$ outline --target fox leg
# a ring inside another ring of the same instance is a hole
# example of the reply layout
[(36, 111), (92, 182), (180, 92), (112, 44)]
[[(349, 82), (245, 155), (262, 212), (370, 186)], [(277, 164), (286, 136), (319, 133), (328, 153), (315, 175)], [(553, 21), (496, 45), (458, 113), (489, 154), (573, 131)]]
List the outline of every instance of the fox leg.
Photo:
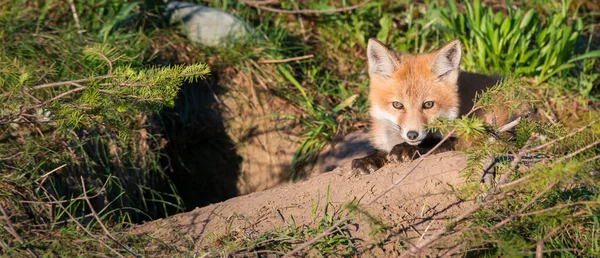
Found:
[(354, 174), (368, 174), (372, 173), (376, 171), (387, 163), (387, 152), (379, 150), (375, 150), (374, 152), (369, 155), (362, 158), (354, 159), (352, 162), (352, 170)]

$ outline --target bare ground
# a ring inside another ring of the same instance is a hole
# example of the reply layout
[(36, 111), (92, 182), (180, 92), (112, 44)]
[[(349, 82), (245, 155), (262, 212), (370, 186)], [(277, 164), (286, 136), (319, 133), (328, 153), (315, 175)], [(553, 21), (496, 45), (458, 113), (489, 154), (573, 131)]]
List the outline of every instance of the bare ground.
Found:
[[(366, 143), (364, 134), (359, 134), (347, 136), (346, 144), (339, 144), (332, 150), (326, 151), (316, 167), (317, 173), (307, 180), (296, 183), (283, 183), (274, 188), (248, 194), (172, 216), (134, 227), (130, 232), (137, 235), (146, 235), (177, 247), (182, 251), (194, 251), (207, 250), (213, 247), (219, 247), (219, 238), (226, 234), (249, 238), (256, 237), (265, 232), (289, 226), (291, 216), (297, 226), (310, 225), (315, 222), (311, 212), (311, 204), (321, 203), (316, 212), (317, 222), (322, 217), (326, 192), (330, 189), (330, 210), (343, 211), (344, 205), (353, 200), (361, 200), (361, 203), (366, 203), (412, 169), (416, 163), (390, 164), (370, 175), (352, 175), (349, 166), (350, 159), (364, 154), (364, 149), (360, 145)], [(379, 256), (390, 256), (404, 250), (444, 225), (445, 220), (457, 214), (469, 205), (468, 201), (459, 200), (453, 192), (462, 182), (460, 172), (465, 166), (465, 156), (456, 152), (447, 152), (428, 157), (402, 182), (391, 191), (368, 207), (361, 206), (362, 209), (380, 219), (388, 228), (386, 232), (373, 236), (369, 236), (371, 226), (364, 215), (351, 216), (351, 220), (348, 233), (356, 240), (359, 252)], [(328, 173), (319, 174), (320, 170), (329, 170), (337, 165), (341, 166)], [(148, 246), (149, 250), (161, 249), (159, 246)], [(375, 245), (379, 242), (383, 241), (384, 245)]]
[(291, 121), (271, 115), (282, 113), (298, 115), (299, 111), (295, 110), (289, 103), (275, 96), (268, 90), (268, 86), (255, 82), (251, 79), (252, 75), (242, 72), (235, 72), (227, 82), (230, 89), (228, 93), (221, 96), (223, 122), (228, 135), (235, 143), (235, 149), (242, 159), (236, 185), (238, 194), (242, 195), (271, 188), (287, 180), (290, 174), (290, 166), (294, 152), (298, 148), (297, 135), (300, 131), (300, 127)]

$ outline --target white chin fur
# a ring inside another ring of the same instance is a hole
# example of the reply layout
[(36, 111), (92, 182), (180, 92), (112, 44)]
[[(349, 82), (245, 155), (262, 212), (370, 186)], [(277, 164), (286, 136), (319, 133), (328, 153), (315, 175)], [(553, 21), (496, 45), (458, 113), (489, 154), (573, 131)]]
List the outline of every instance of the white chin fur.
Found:
[(407, 144), (415, 146), (419, 145), (422, 141), (422, 140), (420, 141), (405, 141)]

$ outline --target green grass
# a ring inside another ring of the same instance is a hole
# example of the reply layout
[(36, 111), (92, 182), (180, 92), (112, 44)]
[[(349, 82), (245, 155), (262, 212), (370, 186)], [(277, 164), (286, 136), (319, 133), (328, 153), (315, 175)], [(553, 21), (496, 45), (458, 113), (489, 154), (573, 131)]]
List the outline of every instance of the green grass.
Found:
[(583, 19), (568, 11), (572, 1), (563, 1), (559, 10), (553, 11), (542, 18), (538, 16), (538, 12), (534, 9), (507, 9), (507, 15), (500, 11), (495, 11), (490, 7), (482, 6), (481, 1), (465, 2), (465, 14), (459, 13), (455, 2), (451, 0), (449, 4), (450, 12), (439, 12), (442, 19), (440, 29), (449, 33), (444, 36), (448, 40), (458, 37), (466, 50), (463, 66), (468, 70), (489, 73), (493, 72), (508, 75), (535, 77), (538, 84), (546, 81), (553, 76), (560, 76), (586, 59), (597, 59), (600, 55), (600, 50), (590, 51), (589, 46), (583, 49), (584, 53), (579, 53), (578, 49), (586, 39), (582, 37), (584, 30)]
[[(294, 114), (283, 111), (268, 117), (281, 117), (299, 122), (303, 131), (293, 160), (291, 181), (303, 178), (319, 151), (335, 138), (352, 131), (366, 129), (368, 80), (365, 49), (368, 38), (376, 38), (403, 53), (425, 53), (454, 38), (459, 38), (464, 48), (462, 68), (469, 71), (504, 74), (534, 80), (533, 85), (515, 83), (531, 95), (523, 96), (541, 109), (540, 122), (519, 124), (516, 143), (505, 142), (470, 151), (470, 164), (476, 169), (484, 153), (505, 153), (522, 148), (532, 131), (542, 134), (546, 140), (558, 138), (598, 117), (597, 106), (600, 70), (598, 43), (598, 16), (567, 1), (555, 2), (545, 1), (517, 2), (510, 8), (499, 0), (494, 6), (486, 6), (477, 1), (467, 4), (439, 1), (371, 1), (357, 10), (319, 15), (288, 15), (261, 11), (240, 1), (219, 0), (201, 3), (237, 14), (255, 27), (255, 33), (245, 41), (222, 47), (204, 47), (180, 39), (152, 13), (158, 1), (75, 1), (79, 22), (75, 21), (67, 1), (32, 1), (12, 0), (0, 5), (0, 119), (18, 113), (22, 105), (36, 105), (36, 100), (19, 90), (36, 85), (113, 74), (115, 79), (94, 79), (82, 84), (87, 89), (28, 113), (40, 123), (2, 123), (0, 139), (0, 204), (25, 223), (15, 225), (28, 243), (20, 245), (8, 231), (0, 231), (0, 251), (9, 255), (26, 255), (25, 245), (39, 252), (59, 256), (95, 254), (115, 255), (101, 245), (101, 240), (125, 255), (125, 250), (102, 236), (95, 240), (71, 222), (64, 222), (68, 215), (58, 207), (49, 208), (40, 204), (23, 204), (21, 200), (48, 201), (40, 185), (62, 200), (82, 197), (79, 175), (84, 175), (90, 196), (106, 186), (96, 210), (104, 222), (118, 230), (129, 222), (164, 216), (183, 209), (182, 200), (165, 175), (160, 132), (146, 119), (165, 106), (171, 106), (184, 77), (191, 79), (209, 71), (203, 66), (152, 68), (150, 64), (170, 64), (190, 60), (195, 63), (215, 61), (211, 72), (217, 75), (228, 67), (268, 82), (268, 90), (300, 111)], [(473, 256), (533, 255), (535, 244), (546, 236), (544, 248), (553, 251), (550, 255), (573, 256), (599, 254), (597, 205), (579, 205), (521, 217), (494, 231), (470, 231), (463, 236), (465, 245), (460, 251)], [(554, 178), (559, 182), (523, 212), (541, 210), (583, 200), (598, 201), (597, 177), (589, 174), (598, 169), (598, 160), (584, 161), (599, 154), (597, 146), (553, 167), (535, 166), (527, 171), (537, 179), (510, 190), (513, 199), (504, 199), (478, 212), (470, 222), (475, 227), (488, 228), (517, 212)], [(291, 217), (289, 226), (251, 239), (226, 234), (219, 239), (222, 249), (206, 251), (218, 254), (263, 250), (280, 254), (317, 235), (340, 219), (340, 213), (325, 209), (322, 215), (313, 207), (313, 223), (307, 227), (294, 224)], [(312, 246), (310, 254), (354, 253), (356, 244), (339, 227), (338, 232)], [(597, 125), (548, 150), (554, 161), (598, 139), (598, 129)], [(276, 6), (286, 9), (321, 9), (351, 5), (359, 1), (287, 0)], [(176, 250), (155, 240), (117, 235), (140, 254), (153, 255), (144, 250), (145, 245), (156, 244), (165, 248), (165, 253), (176, 254)], [(464, 119), (450, 125), (471, 136), (480, 131), (481, 121)], [(65, 85), (33, 92), (35, 99), (47, 100), (72, 88)], [(67, 212), (80, 216), (89, 213), (87, 203), (79, 200), (64, 203)], [(313, 58), (281, 64), (257, 64), (259, 59), (279, 59), (314, 54)], [(97, 220), (85, 219), (82, 224), (97, 236), (103, 235)], [(151, 90), (114, 86), (115, 81), (148, 85)], [(33, 223), (45, 225), (42, 229), (52, 233), (52, 239), (31, 229)], [(464, 195), (478, 194), (477, 187), (471, 187)], [(60, 167), (45, 180), (41, 176)], [(513, 180), (525, 175), (516, 173)], [(377, 234), (388, 230), (382, 226)], [(581, 216), (568, 216), (581, 211)], [(350, 212), (361, 212), (355, 207)]]
[[(86, 250), (103, 253), (100, 223), (118, 228), (129, 223), (152, 219), (183, 211), (184, 205), (175, 188), (169, 180), (160, 161), (162, 157), (160, 138), (155, 137), (156, 131), (148, 121), (149, 115), (172, 104), (182, 82), (199, 80), (210, 70), (203, 64), (161, 67), (150, 66), (144, 55), (150, 43), (145, 33), (137, 29), (147, 18), (140, 18), (139, 2), (111, 1), (86, 1), (76, 2), (78, 21), (73, 18), (68, 2), (50, 1), (4, 1), (0, 7), (0, 101), (0, 127), (3, 133), (0, 137), (0, 174), (3, 178), (0, 193), (0, 204), (7, 209), (15, 225), (2, 220), (2, 225), (13, 227), (31, 243), (22, 244), (8, 229), (0, 231), (2, 253), (10, 256), (24, 254), (24, 246), (31, 246), (37, 250), (46, 250), (48, 255), (68, 256), (85, 254)], [(91, 237), (72, 222), (67, 222), (72, 216), (78, 218), (83, 226), (93, 232)], [(90, 206), (84, 199), (83, 183), (92, 197)], [(93, 206), (100, 220), (88, 219)], [(34, 231), (47, 231), (50, 236)], [(57, 234), (55, 241), (50, 238), (52, 234)], [(89, 246), (80, 244), (92, 242)]]
[[(333, 226), (332, 233), (318, 240), (312, 246), (302, 251), (313, 255), (333, 257), (338, 256), (344, 257), (353, 254), (356, 248), (354, 240), (345, 228), (348, 222), (342, 221), (343, 215), (352, 209), (336, 207), (330, 202), (330, 189), (329, 186), (323, 199), (319, 192), (316, 197), (317, 201), (310, 199), (311, 207), (311, 223), (308, 225), (297, 225), (293, 217), (285, 218), (281, 219), (287, 221), (287, 225), (281, 228), (269, 231), (256, 237), (247, 237), (242, 233), (229, 230), (226, 234), (215, 239), (213, 246), (216, 248), (207, 248), (206, 252), (216, 256), (221, 256), (238, 255), (245, 256), (260, 253), (282, 255), (294, 249), (296, 245), (312, 239), (327, 230)], [(325, 203), (320, 203), (322, 199)], [(341, 222), (336, 226), (337, 222)]]

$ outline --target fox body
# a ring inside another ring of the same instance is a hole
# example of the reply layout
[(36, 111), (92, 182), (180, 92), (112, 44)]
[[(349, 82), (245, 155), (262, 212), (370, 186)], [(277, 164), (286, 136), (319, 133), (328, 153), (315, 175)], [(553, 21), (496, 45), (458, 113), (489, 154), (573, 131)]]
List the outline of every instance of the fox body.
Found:
[[(440, 118), (454, 119), (469, 112), (473, 106), (473, 100), (478, 92), (484, 91), (498, 82), (500, 78), (477, 74), (460, 72), (461, 47), (458, 40), (451, 41), (439, 49), (430, 53), (413, 55), (408, 54), (398, 55), (387, 48), (377, 40), (370, 39), (367, 47), (368, 63), (368, 69), (370, 80), (369, 91), (370, 111), (372, 126), (371, 131), (372, 143), (380, 152), (361, 159), (353, 160), (353, 168), (368, 173), (377, 169), (390, 159), (397, 160), (403, 155), (413, 155), (408, 152), (423, 151), (424, 145), (432, 139), (440, 139), (441, 135), (436, 132), (430, 132), (425, 129), (426, 124)], [(509, 119), (507, 112), (498, 112), (486, 113), (478, 111), (474, 114), (482, 117), (486, 123), (504, 125)], [(388, 155), (395, 155), (392, 159)]]

